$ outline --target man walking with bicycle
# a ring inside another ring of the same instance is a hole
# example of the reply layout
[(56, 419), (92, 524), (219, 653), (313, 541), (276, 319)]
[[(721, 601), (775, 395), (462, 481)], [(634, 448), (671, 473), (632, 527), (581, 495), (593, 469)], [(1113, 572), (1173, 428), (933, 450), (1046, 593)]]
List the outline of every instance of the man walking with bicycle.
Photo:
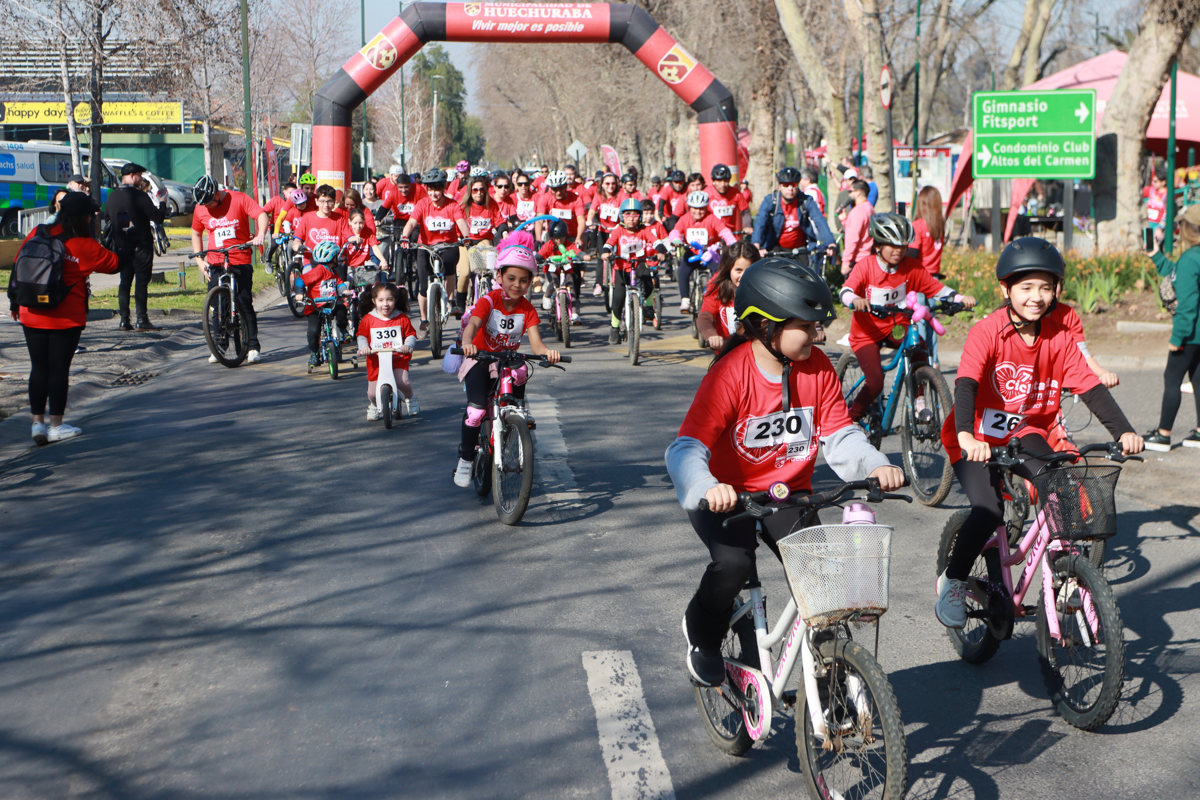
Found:
[[(191, 242), (193, 252), (248, 243), (260, 247), (268, 230), (268, 214), (253, 198), (241, 192), (219, 188), (211, 176), (205, 175), (200, 178), (192, 189), (196, 205), (193, 215)], [(254, 363), (260, 360), (260, 343), (258, 338), (257, 321), (253, 304), (251, 252), (247, 250), (237, 250), (228, 254), (228, 262), (236, 280), (238, 301), (246, 314), (249, 329), (247, 363)], [(197, 258), (197, 265), (211, 287), (216, 285), (217, 275), (209, 266), (222, 264), (224, 260), (220, 253), (209, 253), (207, 259)], [(250, 231), (250, 221), (253, 217), (255, 227), (253, 238)], [(206, 242), (202, 245), (201, 234), (207, 232)], [(218, 363), (214, 354), (209, 359), (209, 363)]]

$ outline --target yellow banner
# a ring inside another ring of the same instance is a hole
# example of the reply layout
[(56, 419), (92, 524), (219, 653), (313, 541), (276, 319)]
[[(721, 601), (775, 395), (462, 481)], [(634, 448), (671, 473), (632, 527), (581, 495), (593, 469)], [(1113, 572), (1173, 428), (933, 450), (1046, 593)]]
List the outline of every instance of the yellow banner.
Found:
[[(182, 112), (180, 102), (105, 102), (102, 107), (105, 125), (164, 125), (177, 126), (182, 124)], [(60, 102), (34, 102), (10, 101), (0, 103), (0, 125), (66, 125), (65, 105)], [(91, 122), (90, 107), (81, 101), (74, 106), (74, 117), (77, 124), (88, 126)]]

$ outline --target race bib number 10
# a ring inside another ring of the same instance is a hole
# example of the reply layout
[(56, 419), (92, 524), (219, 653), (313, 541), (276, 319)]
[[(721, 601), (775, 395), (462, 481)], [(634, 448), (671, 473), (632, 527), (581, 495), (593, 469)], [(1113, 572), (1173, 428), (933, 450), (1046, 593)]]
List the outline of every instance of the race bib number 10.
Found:
[(868, 296), (868, 300), (871, 305), (881, 306), (890, 305), (899, 305), (907, 293), (905, 282), (896, 287), (877, 287), (873, 286), (869, 287)]
[(743, 436), (743, 445), (747, 448), (771, 448), (783, 444), (787, 444), (787, 458), (801, 458), (809, 455), (813, 434), (813, 407), (806, 407), (777, 412), (765, 416), (749, 418)]

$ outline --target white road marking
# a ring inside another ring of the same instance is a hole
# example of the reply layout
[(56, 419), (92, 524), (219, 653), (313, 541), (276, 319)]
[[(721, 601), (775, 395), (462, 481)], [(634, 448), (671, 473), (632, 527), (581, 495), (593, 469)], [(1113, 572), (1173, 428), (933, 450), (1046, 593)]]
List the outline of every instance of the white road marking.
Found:
[(583, 665), (587, 674), (588, 689), (595, 710), (602, 754), (608, 773), (613, 800), (674, 800), (675, 796), (668, 769), (662, 756), (654, 725), (643, 695), (641, 679), (630, 651), (589, 651), (582, 654)]
[(557, 405), (554, 399), (545, 394), (527, 399), (527, 405), (536, 422), (536, 428), (533, 432), (536, 456), (535, 465), (535, 482), (539, 485), (534, 495), (542, 497), (550, 504), (551, 513), (560, 515), (580, 500), (577, 483), (568, 462), (568, 451), (559, 422)]

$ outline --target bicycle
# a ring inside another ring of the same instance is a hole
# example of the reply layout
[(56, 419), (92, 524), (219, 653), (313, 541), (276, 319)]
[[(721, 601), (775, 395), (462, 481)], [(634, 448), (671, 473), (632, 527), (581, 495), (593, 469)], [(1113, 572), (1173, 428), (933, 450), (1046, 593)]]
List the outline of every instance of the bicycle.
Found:
[[(1080, 541), (1111, 536), (1116, 532), (1115, 486), (1120, 467), (1115, 464), (1065, 464), (1090, 452), (1103, 451), (1109, 461), (1141, 460), (1140, 456), (1123, 456), (1116, 442), (1084, 446), (1077, 452), (1056, 453), (1044, 458), (1046, 466), (1035, 478), (1037, 513), (1033, 524), (1010, 555), (1005, 527), (1000, 524), (973, 565), (966, 596), (967, 624), (961, 629), (947, 628), (952, 645), (963, 661), (982, 663), (994, 656), (1001, 642), (1012, 637), (1015, 621), (1036, 618), (1036, 641), (1043, 678), (1052, 703), (1068, 723), (1083, 730), (1095, 730), (1109, 719), (1119, 700), (1124, 673), (1124, 648), (1122, 622), (1111, 588), (1099, 570), (1080, 550)], [(953, 514), (942, 532), (937, 558), (937, 576), (943, 575), (954, 543), (970, 510), (965, 508)], [(1016, 439), (993, 449), (989, 464), (1009, 472), (1029, 455)], [(1041, 573), (1042, 609), (1022, 603), (1038, 569)], [(1011, 567), (1023, 565), (1019, 579), (1012, 583)]]
[(393, 419), (398, 420), (402, 417), (401, 410), (400, 395), (393, 367), (393, 357), (397, 354), (395, 348), (404, 342), (399, 341), (400, 327), (371, 327), (371, 337), (368, 343), (369, 352), (378, 357), (378, 372), (376, 394), (376, 407), (380, 409), (384, 428), (390, 430), (393, 424)]
[[(497, 364), (498, 375), (489, 394), (487, 414), (481, 424), (479, 438), (472, 464), (472, 484), (478, 496), (486, 497), (490, 491), (499, 521), (507, 525), (516, 525), (523, 516), (531, 496), (533, 479), (533, 444), (531, 432), (536, 426), (524, 403), (514, 396), (516, 370), (528, 363), (535, 363), (543, 367), (554, 366), (564, 370), (559, 364), (551, 365), (544, 356), (522, 354), (517, 351), (487, 351), (479, 350), (474, 357), (479, 362)], [(460, 347), (450, 347), (451, 354), (463, 354)], [(570, 363), (571, 357), (561, 355), (560, 362)]]
[[(695, 699), (710, 738), (718, 750), (738, 756), (770, 734), (772, 715), (794, 705), (797, 753), (807, 792), (815, 800), (856, 796), (875, 796), (897, 800), (906, 792), (907, 751), (899, 707), (887, 676), (877, 661), (879, 619), (888, 607), (888, 574), (892, 527), (874, 524), (874, 515), (857, 502), (844, 506), (843, 525), (821, 525), (815, 516), (819, 510), (859, 499), (874, 503), (887, 499), (912, 500), (905, 495), (884, 493), (876, 479), (848, 482), (826, 493), (792, 496), (786, 484), (776, 483), (766, 492), (738, 494), (742, 512), (725, 521), (748, 518), (758, 519), (757, 533), (767, 543), (760, 520), (790, 506), (809, 509), (805, 519), (819, 523), (801, 528), (776, 542), (791, 594), (773, 627), (768, 626), (765, 597), (755, 566), (745, 586), (748, 596), (738, 595), (722, 650), (727, 678), (720, 687), (694, 686)], [(875, 653), (853, 639), (851, 626), (872, 625), (875, 629)], [(798, 657), (802, 668), (794, 692), (788, 689)], [(865, 497), (851, 496), (865, 490)]]
[(407, 221), (398, 219), (388, 210), (376, 220), (377, 231), (383, 231), (385, 219), (390, 230), (387, 236), (387, 260), (392, 269), (394, 279), (398, 286), (405, 288), (409, 299), (416, 297), (419, 284), (413, 251), (402, 244), (401, 234)]
[[(914, 367), (915, 356), (928, 361), (926, 318), (933, 330), (945, 331), (919, 294), (909, 293), (905, 300), (906, 308), (894, 305), (870, 306), (870, 314), (884, 318), (901, 313), (912, 320), (899, 347), (889, 363), (883, 366), (883, 374), (896, 371), (890, 392), (886, 387), (879, 397), (872, 402), (862, 421), (871, 444), (878, 449), (884, 436), (896, 433), (895, 419), (903, 389), (903, 413), (900, 425), (902, 462), (910, 485), (917, 499), (926, 506), (939, 505), (948, 496), (953, 476), (952, 467), (940, 440), (942, 423), (952, 408), (952, 398), (944, 377), (926, 363)], [(837, 360), (836, 373), (849, 407), (866, 382), (854, 352), (847, 351)], [(941, 313), (952, 315), (966, 308), (961, 303), (941, 302), (936, 304)]]
[(565, 249), (560, 247), (560, 255), (541, 260), (549, 281), (553, 281), (553, 304), (554, 316), (550, 322), (558, 340), (563, 342), (565, 348), (571, 348), (571, 327), (577, 301), (575, 295), (574, 279), (575, 269), (583, 269), (578, 258), (571, 258)]
[(638, 257), (630, 257), (629, 283), (626, 292), (621, 325), (622, 332), (627, 338), (627, 353), (631, 364), (637, 366), (640, 355), (640, 342), (645, 313), (648, 308), (653, 309), (653, 297), (648, 299), (643, 295), (642, 282), (639, 278), (639, 272), (643, 273), (653, 296), (660, 294), (657, 288), (657, 262), (652, 260), (648, 254)]
[(717, 251), (715, 245), (711, 249), (689, 242), (687, 246), (691, 251), (691, 255), (687, 256), (687, 260), (698, 265), (692, 272), (688, 281), (687, 294), (689, 301), (689, 328), (692, 336), (696, 338), (702, 348), (706, 346), (700, 339), (700, 334), (698, 326), (698, 315), (713, 274), (708, 265), (716, 256)]
[[(315, 298), (305, 298), (305, 306), (315, 306), (321, 317), (321, 330), (316, 363), (307, 365), (307, 373), (312, 374), (313, 370), (322, 366), (327, 366), (332, 380), (338, 380), (340, 372), (340, 364), (342, 360), (342, 339), (337, 332), (335, 322), (335, 304), (343, 299), (339, 296), (322, 296)], [(350, 358), (351, 368), (357, 368), (357, 358)]]
[(249, 349), (249, 315), (237, 295), (236, 277), (229, 264), (230, 252), (248, 250), (254, 246), (246, 243), (220, 248), (211, 248), (189, 254), (189, 258), (203, 258), (212, 253), (220, 253), (224, 259), (221, 265), (209, 264), (209, 271), (216, 276), (216, 284), (210, 288), (205, 298), (202, 322), (205, 339), (212, 355), (222, 364), (231, 368), (240, 365), (246, 359)]
[(481, 240), (468, 246), (467, 253), (469, 269), (469, 279), (464, 311), (471, 308), (479, 298), (491, 291), (492, 283), (492, 277), (495, 273), (496, 250), (490, 241)]
[(292, 302), (294, 279), (290, 274), (291, 256), (291, 244), (296, 238), (292, 233), (287, 232), (276, 236), (267, 268), (275, 279), (282, 299), (287, 302), (292, 313), (298, 317), (303, 315), (303, 305), (295, 306)]
[(441, 250), (448, 248), (458, 248), (464, 241), (454, 241), (431, 246), (420, 243), (412, 243), (402, 244), (402, 248), (425, 251), (428, 255), (430, 262), (430, 275), (426, 294), (427, 302), (428, 330), (431, 353), (434, 358), (441, 358), (443, 351), (442, 344), (444, 331), (449, 320), (452, 307), (443, 282)]

